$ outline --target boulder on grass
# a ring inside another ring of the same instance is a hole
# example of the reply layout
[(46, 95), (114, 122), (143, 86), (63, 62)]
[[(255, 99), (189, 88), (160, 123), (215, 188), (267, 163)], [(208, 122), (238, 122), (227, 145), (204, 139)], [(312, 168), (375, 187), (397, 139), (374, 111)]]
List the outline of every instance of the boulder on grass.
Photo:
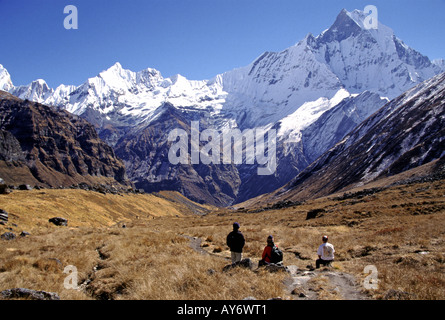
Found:
[(247, 258), (238, 262), (230, 264), (231, 265), (226, 265), (223, 269), (223, 271), (227, 271), (234, 268), (239, 267), (247, 268), (248, 269), (252, 269), (252, 261), (248, 258)]
[(59, 217), (56, 217), (49, 219), (49, 222), (55, 224), (57, 226), (67, 226), (68, 224), (68, 220), (64, 218)]
[(25, 231), (23, 231), (20, 233), (20, 237), (25, 237), (30, 235), (30, 233)]
[(16, 239), (16, 235), (14, 233), (10, 232), (7, 232), (1, 235), (1, 239), (6, 240), (12, 240)]
[(6, 223), (8, 222), (8, 214), (5, 210), (1, 209), (0, 210), (0, 221), (2, 221)]
[(264, 266), (264, 268), (268, 271), (272, 273), (276, 272), (280, 272), (281, 271), (286, 272), (287, 270), (285, 266), (284, 266), (282, 262), (281, 262), (274, 264), (275, 263), (271, 263)]
[(326, 211), (325, 210), (325, 209), (320, 208), (322, 209), (315, 209), (308, 211), (306, 218), (306, 220), (308, 220), (318, 218), (323, 216)]
[(18, 186), (18, 190), (26, 191), (31, 190), (32, 190), (32, 187), (31, 186), (26, 184), (23, 184)]
[(57, 293), (41, 291), (32, 290), (24, 288), (15, 288), (13, 289), (8, 289), (0, 292), (1, 295), (3, 299), (21, 299), (42, 300), (60, 300), (60, 298)]
[(11, 193), (11, 191), (9, 187), (8, 186), (2, 178), (0, 178), (0, 194), (7, 194)]

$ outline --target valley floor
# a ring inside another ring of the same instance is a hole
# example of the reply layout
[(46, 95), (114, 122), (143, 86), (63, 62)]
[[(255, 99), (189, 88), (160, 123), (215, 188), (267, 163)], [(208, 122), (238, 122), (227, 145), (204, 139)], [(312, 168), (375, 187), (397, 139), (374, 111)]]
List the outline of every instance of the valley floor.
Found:
[[(11, 232), (18, 234), (15, 240), (1, 240), (0, 263), (0, 291), (15, 288), (24, 288), (57, 293), (61, 299), (208, 300), (237, 300), (253, 297), (260, 300), (279, 298), (285, 300), (409, 299), (432, 300), (445, 299), (445, 184), (440, 179), (434, 182), (410, 184), (337, 195), (300, 203), (288, 204), (278, 209), (264, 208), (217, 209), (192, 204), (178, 194), (168, 193), (161, 195), (108, 195), (78, 190), (47, 190), (15, 191), (8, 195), (0, 195), (0, 208), (9, 213), (9, 221), (0, 227), (0, 233)], [(230, 264), (230, 254), (224, 240), (237, 220), (247, 241), (243, 255), (257, 264), (269, 234), (274, 235), (276, 243), (284, 252), (284, 262), (290, 272), (272, 272), (262, 269), (235, 268), (223, 272), (224, 266)], [(336, 250), (336, 260), (330, 269), (314, 270), (317, 247), (326, 233)], [(47, 219), (56, 216), (68, 218), (68, 226), (53, 226)], [(30, 232), (25, 238), (18, 236), (21, 231)], [(311, 219), (307, 219), (309, 213), (315, 213)], [(77, 280), (71, 271), (77, 270)]]

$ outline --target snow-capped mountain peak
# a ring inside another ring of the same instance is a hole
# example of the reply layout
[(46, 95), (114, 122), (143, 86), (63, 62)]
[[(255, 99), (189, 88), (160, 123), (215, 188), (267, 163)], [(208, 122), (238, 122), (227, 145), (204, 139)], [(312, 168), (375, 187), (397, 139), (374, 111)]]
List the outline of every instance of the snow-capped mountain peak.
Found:
[(445, 70), (445, 59), (436, 59), (432, 61), (433, 64), (444, 70)]
[(136, 73), (122, 68), (121, 64), (118, 62), (106, 70), (100, 72), (98, 76), (94, 78), (89, 79), (90, 82), (105, 88), (111, 88), (117, 91), (126, 90), (130, 90), (135, 86), (136, 82)]
[(48, 86), (46, 82), (42, 79), (38, 79), (33, 81), (28, 85), (24, 86), (15, 87), (11, 90), (14, 95), (20, 98), (25, 100), (25, 99), (41, 103), (52, 96), (54, 92), (54, 90)]
[(333, 25), (316, 38), (312, 45), (312, 50), (320, 62), (328, 64), (330, 68), (341, 81), (345, 88), (352, 93), (360, 93), (366, 90), (377, 93), (384, 97), (394, 98), (419, 83), (445, 70), (434, 64), (426, 57), (412, 49), (395, 36), (392, 29), (379, 22), (376, 29), (365, 28), (365, 20), (367, 16), (363, 11), (357, 10), (350, 12), (342, 10)]
[[(352, 94), (359, 94), (366, 90), (376, 93), (384, 97), (393, 98), (420, 82), (444, 70), (443, 63), (431, 63), (429, 59), (409, 47), (394, 35), (393, 30), (379, 22), (377, 29), (365, 28), (366, 13), (359, 10), (352, 11), (342, 10), (331, 27), (316, 37), (309, 32), (305, 38), (282, 52), (265, 52), (249, 65), (215, 76), (212, 80), (193, 81), (179, 75), (164, 79), (160, 72), (150, 68), (137, 72), (125, 69), (118, 62), (76, 88), (68, 87), (63, 90), (52, 90), (40, 82), (41, 90), (21, 87), (17, 92), (21, 97), (43, 102), (59, 103), (73, 113), (80, 114), (91, 108), (103, 114), (110, 113), (137, 116), (141, 120), (149, 118), (149, 114), (166, 102), (178, 107), (212, 108), (216, 112), (223, 112), (225, 117), (235, 119), (240, 127), (250, 127), (261, 126), (276, 122), (292, 114), (307, 101), (315, 101), (321, 97), (330, 100), (336, 95), (338, 91), (344, 89)], [(11, 84), (3, 86), (10, 88)]]
[(342, 41), (352, 36), (356, 36), (364, 29), (363, 25), (358, 18), (358, 14), (356, 14), (356, 19), (347, 11), (344, 8), (337, 17), (333, 25), (327, 30), (321, 34), (319, 40), (323, 42)]
[[(340, 141), (361, 122), (372, 114), (390, 99), (400, 95), (417, 84), (445, 70), (444, 62), (439, 60), (434, 63), (396, 37), (393, 30), (379, 22), (376, 30), (365, 27), (367, 14), (358, 10), (351, 12), (342, 9), (333, 25), (317, 36), (309, 33), (299, 42), (280, 52), (264, 52), (250, 64), (218, 75), (209, 80), (190, 80), (180, 75), (164, 78), (158, 70), (148, 68), (138, 72), (126, 69), (118, 62), (76, 87), (60, 85), (55, 91), (40, 80), (26, 86), (12, 87), (9, 91), (24, 98), (58, 106), (83, 117), (95, 125), (102, 137), (119, 151), (119, 155), (127, 164), (129, 177), (141, 188), (154, 191), (166, 186), (182, 190), (187, 195), (195, 196), (196, 189), (220, 190), (211, 195), (210, 191), (206, 197), (217, 197), (223, 204), (271, 191), (287, 182), (315, 159)], [(180, 168), (172, 168), (165, 157), (168, 153), (167, 133), (179, 126), (186, 128), (196, 119), (205, 127), (222, 131), (227, 128), (247, 129), (273, 127), (277, 129), (277, 172), (275, 176), (258, 180), (250, 166), (225, 168), (224, 175), (220, 168), (199, 167), (182, 172)], [(0, 87), (11, 88), (10, 76), (4, 68), (0, 68)], [(238, 181), (229, 186), (221, 181)], [(183, 175), (191, 182), (184, 185)], [(207, 172), (222, 173), (210, 176)], [(196, 200), (203, 200), (201, 192)]]
[(0, 90), (8, 91), (10, 90), (14, 87), (12, 82), (11, 79), (10, 75), (6, 69), (0, 63)]

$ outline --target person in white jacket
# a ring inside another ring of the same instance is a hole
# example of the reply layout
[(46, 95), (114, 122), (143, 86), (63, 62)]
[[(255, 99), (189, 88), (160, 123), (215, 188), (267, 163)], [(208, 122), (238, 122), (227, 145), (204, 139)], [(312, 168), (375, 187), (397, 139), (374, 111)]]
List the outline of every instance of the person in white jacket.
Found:
[(327, 266), (325, 265), (330, 265), (334, 260), (334, 256), (335, 250), (333, 245), (329, 243), (328, 242), (328, 235), (327, 237), (326, 235), (322, 237), (323, 244), (320, 245), (317, 251), (317, 254), (319, 258), (316, 262), (316, 269), (320, 268), (320, 265)]

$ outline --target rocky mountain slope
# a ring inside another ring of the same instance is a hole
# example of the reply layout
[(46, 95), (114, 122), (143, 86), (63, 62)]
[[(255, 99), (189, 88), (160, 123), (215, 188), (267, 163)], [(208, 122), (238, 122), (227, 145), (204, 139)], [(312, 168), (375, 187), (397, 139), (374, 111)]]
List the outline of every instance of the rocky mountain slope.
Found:
[[(310, 34), (293, 46), (281, 52), (266, 52), (249, 65), (216, 76), (210, 80), (192, 81), (178, 75), (165, 79), (158, 70), (148, 69), (137, 72), (126, 70), (118, 63), (77, 87), (61, 85), (55, 90), (48, 87), (43, 80), (37, 80), (27, 86), (14, 87), (6, 70), (0, 67), (0, 86), (19, 97), (57, 106), (82, 117), (95, 125), (100, 137), (115, 149), (126, 165), (129, 178), (140, 188), (150, 191), (158, 191), (164, 188), (177, 190), (194, 200), (219, 205), (229, 205), (281, 187), (387, 102), (419, 83), (445, 70), (441, 61), (432, 62), (397, 38), (391, 29), (380, 23), (377, 29), (368, 30), (364, 26), (365, 13), (357, 10), (352, 12), (342, 10), (331, 27), (316, 37)], [(191, 121), (200, 121), (201, 128), (218, 130), (272, 128), (277, 130), (277, 170), (270, 176), (259, 176), (257, 172), (258, 164), (227, 165), (203, 164), (174, 166), (166, 160), (170, 145), (167, 140), (168, 133), (179, 127), (190, 133)]]
[(116, 157), (113, 149), (99, 138), (93, 126), (83, 119), (64, 111), (58, 111), (53, 108), (35, 102), (25, 101), (0, 90), (0, 170), (1, 176), (7, 184), (26, 183), (36, 185), (58, 187), (81, 183), (96, 184), (105, 183), (119, 185), (125, 185), (129, 184), (122, 161)]
[(320, 157), (294, 179), (282, 188), (268, 196), (264, 200), (273, 201), (286, 199), (299, 200), (324, 196), (351, 188), (358, 187), (379, 179), (396, 175), (409, 170), (434, 162), (431, 172), (444, 172), (445, 148), (445, 73), (442, 73), (408, 91), (390, 102), (356, 128), (341, 141)]

